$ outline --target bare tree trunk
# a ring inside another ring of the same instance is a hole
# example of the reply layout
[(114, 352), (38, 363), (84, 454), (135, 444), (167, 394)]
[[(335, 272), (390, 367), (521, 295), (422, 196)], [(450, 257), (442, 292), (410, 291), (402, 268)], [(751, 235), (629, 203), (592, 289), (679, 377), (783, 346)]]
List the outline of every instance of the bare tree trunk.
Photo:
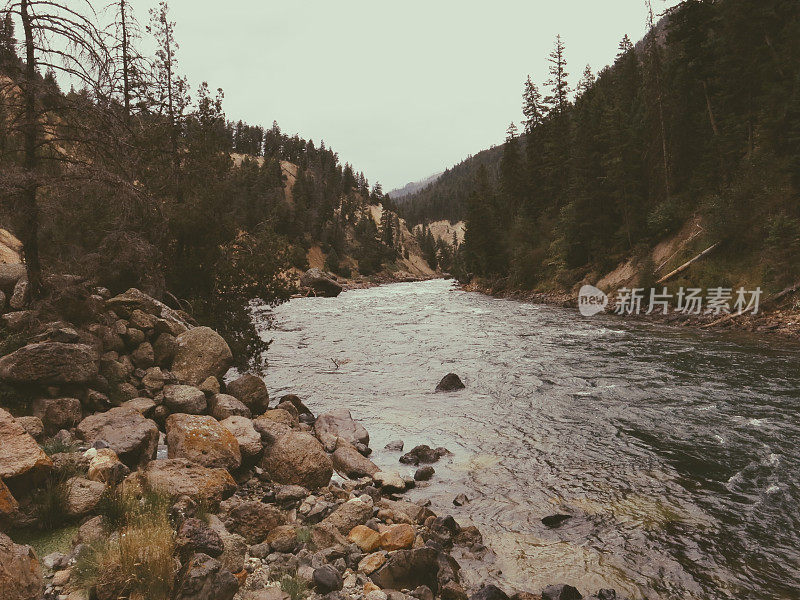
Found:
[(122, 55), (123, 77), (124, 114), (126, 125), (130, 120), (130, 85), (129, 62), (128, 35), (125, 8), (126, 10), (126, 0), (120, 0), (120, 10), (122, 34)]
[(22, 196), (23, 207), (22, 226), (23, 249), (27, 272), (29, 290), (31, 298), (39, 298), (42, 290), (42, 277), (39, 257), (38, 236), (39, 220), (37, 200), (38, 183), (36, 178), (38, 165), (37, 147), (38, 125), (36, 110), (36, 72), (34, 34), (28, 9), (28, 0), (21, 0), (20, 14), (24, 29), (26, 53), (26, 82), (23, 93), (25, 110), (24, 139), (24, 159), (23, 163), (26, 179)]

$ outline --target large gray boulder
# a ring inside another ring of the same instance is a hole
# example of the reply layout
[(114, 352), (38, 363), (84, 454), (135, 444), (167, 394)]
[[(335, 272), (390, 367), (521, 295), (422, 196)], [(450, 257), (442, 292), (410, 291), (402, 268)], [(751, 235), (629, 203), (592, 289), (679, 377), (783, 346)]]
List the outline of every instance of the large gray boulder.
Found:
[(321, 270), (317, 268), (312, 268), (307, 271), (300, 277), (300, 285), (313, 291), (315, 295), (327, 297), (336, 297), (343, 291), (343, 287), (337, 282), (327, 275)]
[(124, 464), (132, 469), (145, 465), (156, 456), (159, 435), (159, 431), (155, 422), (146, 418), (135, 408), (129, 407), (117, 407), (103, 413), (98, 413), (85, 418), (77, 427), (77, 433), (80, 438), (91, 444), (97, 441), (105, 441)]
[(4, 600), (40, 600), (44, 593), (44, 584), (40, 564), (33, 549), (29, 546), (15, 544), (9, 537), (0, 532), (0, 597)]
[(0, 358), (0, 379), (12, 383), (37, 384), (45, 385), (54, 384), (81, 384), (91, 382), (98, 374), (97, 356), (90, 346), (83, 344), (73, 344), (58, 342), (40, 342), (26, 345), (12, 353)]
[(192, 385), (198, 385), (211, 376), (221, 379), (232, 365), (232, 354), (228, 345), (222, 337), (212, 329), (207, 327), (196, 327), (177, 336), (176, 341), (177, 346), (171, 370), (179, 381)]
[(293, 430), (276, 438), (265, 450), (261, 465), (264, 470), (276, 483), (300, 485), (309, 489), (315, 489), (328, 485), (333, 472), (333, 464), (321, 445), (313, 436), (308, 433)]
[(353, 446), (360, 444), (368, 445), (370, 440), (367, 430), (359, 423), (353, 419), (349, 410), (345, 408), (339, 408), (318, 416), (314, 425), (314, 432), (316, 436), (328, 452), (333, 452), (336, 446), (337, 438), (341, 438)]

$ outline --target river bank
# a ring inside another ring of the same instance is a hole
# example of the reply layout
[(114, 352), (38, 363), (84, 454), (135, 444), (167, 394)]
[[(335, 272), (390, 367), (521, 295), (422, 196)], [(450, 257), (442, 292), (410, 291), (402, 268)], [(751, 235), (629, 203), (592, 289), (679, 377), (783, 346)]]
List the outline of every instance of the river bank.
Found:
[[(794, 292), (785, 294), (777, 301), (770, 297), (764, 298), (757, 314), (744, 314), (727, 319), (725, 315), (691, 315), (674, 312), (666, 314), (657, 311), (649, 315), (642, 313), (617, 317), (626, 320), (654, 323), (659, 323), (699, 329), (723, 331), (728, 330), (758, 333), (766, 333), (794, 341), (800, 341), (800, 302)], [(474, 280), (461, 286), (465, 291), (477, 292), (497, 298), (503, 298), (524, 302), (569, 308), (578, 311), (577, 292), (539, 292), (531, 290), (512, 290), (483, 281)], [(613, 314), (610, 306), (605, 312)]]

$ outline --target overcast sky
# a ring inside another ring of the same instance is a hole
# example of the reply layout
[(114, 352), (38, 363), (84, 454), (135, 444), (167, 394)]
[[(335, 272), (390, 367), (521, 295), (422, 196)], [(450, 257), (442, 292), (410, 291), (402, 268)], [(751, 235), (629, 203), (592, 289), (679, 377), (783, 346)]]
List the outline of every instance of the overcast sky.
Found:
[[(509, 121), (521, 121), (521, 91), (528, 73), (538, 84), (548, 79), (546, 58), (559, 32), (564, 40), (573, 86), (588, 62), (595, 72), (612, 61), (619, 41), (626, 33), (636, 42), (646, 31), (644, 0), (406, 0), (395, 2), (380, 0), (240, 0), (236, 1), (170, 0), (170, 8), (180, 46), (179, 63), (194, 89), (202, 80), (225, 91), (225, 111), (228, 118), (268, 126), (276, 119), (283, 131), (332, 146), (342, 160), (365, 172), (371, 184), (380, 181), (386, 191), (442, 170), (479, 151), (502, 141)], [(156, 0), (131, 0), (139, 21), (144, 25)], [(678, 0), (653, 0), (657, 12)]]

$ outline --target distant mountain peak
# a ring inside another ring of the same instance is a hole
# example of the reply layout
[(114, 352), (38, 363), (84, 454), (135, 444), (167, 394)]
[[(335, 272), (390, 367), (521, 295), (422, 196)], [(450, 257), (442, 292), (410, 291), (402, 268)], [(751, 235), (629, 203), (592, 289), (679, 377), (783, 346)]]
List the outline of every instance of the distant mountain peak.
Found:
[(440, 172), (421, 180), (407, 183), (405, 186), (392, 190), (386, 194), (396, 201), (411, 195), (433, 183), (443, 174)]

